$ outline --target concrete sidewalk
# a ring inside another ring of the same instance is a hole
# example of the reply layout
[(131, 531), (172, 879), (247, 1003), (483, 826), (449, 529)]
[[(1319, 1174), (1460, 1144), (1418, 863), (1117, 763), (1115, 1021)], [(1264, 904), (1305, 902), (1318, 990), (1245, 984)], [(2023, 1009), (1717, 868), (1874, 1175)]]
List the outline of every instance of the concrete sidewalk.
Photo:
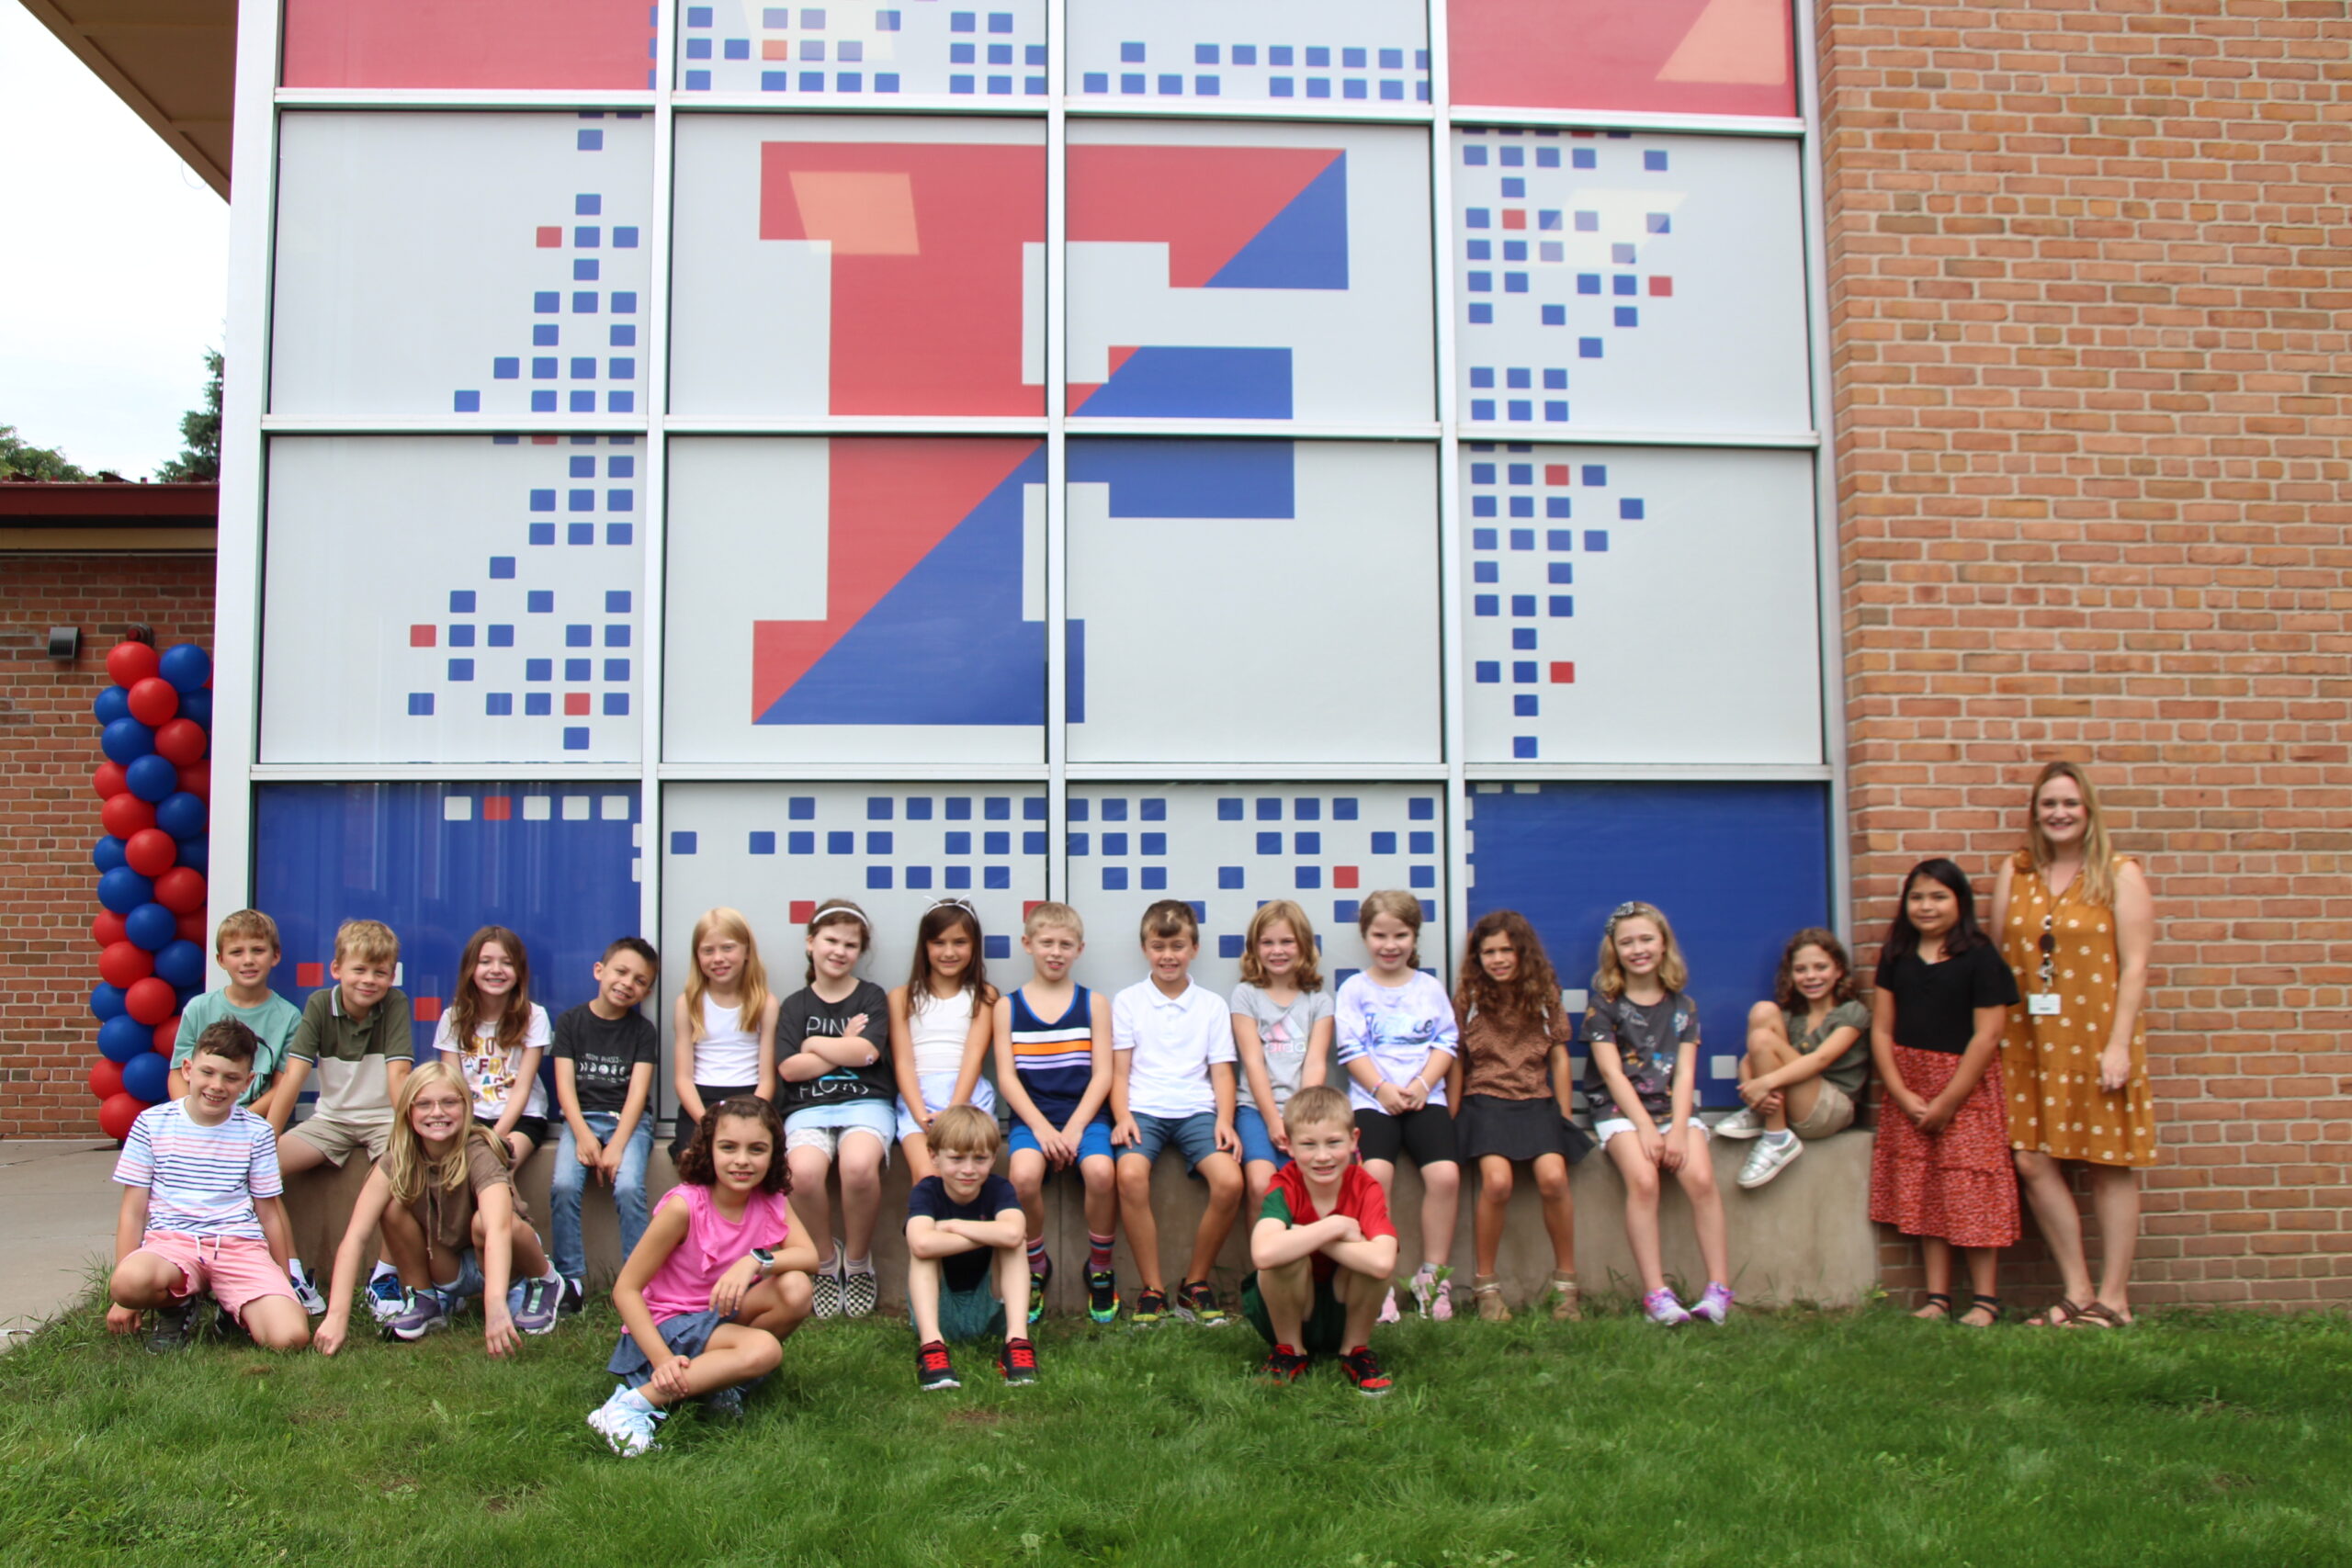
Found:
[(0, 1350), (81, 1299), (95, 1271), (110, 1260), (120, 1190), (108, 1179), (118, 1154), (112, 1143), (100, 1140), (0, 1140), (0, 1256), (8, 1259), (8, 1268), (0, 1270)]

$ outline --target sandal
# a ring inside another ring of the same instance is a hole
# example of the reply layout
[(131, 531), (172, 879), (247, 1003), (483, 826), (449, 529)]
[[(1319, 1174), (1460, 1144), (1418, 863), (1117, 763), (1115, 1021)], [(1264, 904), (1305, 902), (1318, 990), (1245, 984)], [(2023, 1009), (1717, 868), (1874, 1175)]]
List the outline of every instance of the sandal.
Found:
[[(1953, 1321), (1965, 1327), (1981, 1329), (1992, 1327), (1999, 1322), (2001, 1302), (1996, 1296), (1972, 1294), (1970, 1307)], [(1990, 1314), (1991, 1321), (1982, 1325), (1968, 1323), (1967, 1318), (1979, 1312)]]
[(2069, 1327), (2088, 1310), (2063, 1298), (2041, 1312), (2025, 1320), (2028, 1326)]
[(1928, 1317), (1924, 1311), (1915, 1312), (1911, 1315), (1920, 1320), (1932, 1322), (1950, 1321), (1953, 1303), (1952, 1296), (1943, 1292), (1931, 1292), (1927, 1295), (1922, 1307), (1935, 1309), (1935, 1316)]
[(2128, 1321), (2104, 1303), (2095, 1300), (2086, 1305), (2074, 1310), (2071, 1321), (2064, 1326), (2073, 1327), (2089, 1327), (2100, 1329), (2120, 1329), (2130, 1325)]
[(1551, 1319), (1555, 1322), (1581, 1321), (1582, 1317), (1576, 1275), (1555, 1272), (1549, 1282), (1549, 1289), (1555, 1293), (1551, 1310)]
[(1513, 1316), (1502, 1300), (1502, 1287), (1498, 1277), (1490, 1276), (1474, 1276), (1473, 1293), (1479, 1319), (1486, 1322), (1507, 1323)]

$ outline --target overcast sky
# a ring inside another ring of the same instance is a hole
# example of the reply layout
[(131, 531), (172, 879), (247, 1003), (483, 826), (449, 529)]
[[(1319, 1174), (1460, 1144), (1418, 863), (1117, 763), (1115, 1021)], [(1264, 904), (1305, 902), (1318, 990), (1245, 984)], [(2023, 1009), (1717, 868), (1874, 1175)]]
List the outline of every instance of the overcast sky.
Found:
[(179, 418), (201, 400), (204, 350), (223, 344), (229, 209), (147, 127), (15, 0), (0, 0), (0, 149), (6, 150), (6, 198), (0, 214), (0, 298), (8, 303), (0, 335), (0, 423), (92, 471), (110, 468), (131, 479), (145, 477), (180, 450)]

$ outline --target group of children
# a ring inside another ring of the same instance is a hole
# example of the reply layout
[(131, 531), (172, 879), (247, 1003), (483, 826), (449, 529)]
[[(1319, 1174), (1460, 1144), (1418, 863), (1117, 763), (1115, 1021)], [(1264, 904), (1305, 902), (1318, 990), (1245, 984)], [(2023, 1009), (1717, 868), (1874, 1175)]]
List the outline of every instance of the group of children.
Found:
[[(1626, 1230), (1651, 1320), (1724, 1322), (1733, 1302), (1723, 1207), (1705, 1145), (1711, 1134), (1757, 1139), (1739, 1180), (1758, 1187), (1853, 1117), (1873, 1051), (1894, 1104), (1925, 1100), (1910, 1152), (1879, 1159), (1911, 1212), (1951, 1201), (1936, 1134), (1973, 1105), (1967, 1066), (1941, 1080), (1914, 1061), (1961, 999), (1984, 1009), (1985, 983), (1912, 985), (1906, 971), (1955, 928), (1908, 888), (1871, 1027), (1835, 935), (1807, 929), (1787, 943), (1772, 999), (1752, 1010), (1737, 1112), (1711, 1130), (1693, 1113), (1700, 1022), (1671, 923), (1651, 904), (1623, 903), (1608, 917), (1586, 1017), (1588, 1136), (1571, 1118), (1570, 1030), (1557, 976), (1526, 919), (1498, 910), (1475, 924), (1452, 992), (1419, 969), (1420, 900), (1401, 890), (1366, 895), (1357, 921), (1370, 964), (1328, 994), (1311, 922), (1287, 899), (1261, 905), (1248, 926), (1238, 987), (1220, 999), (1191, 979), (1199, 931), (1190, 905), (1155, 902), (1138, 931), (1148, 975), (1108, 999), (1074, 981), (1085, 928), (1067, 904), (1033, 906), (1020, 937), (1033, 973), (1003, 993), (988, 983), (974, 909), (944, 899), (922, 916), (910, 979), (888, 994), (856, 973), (873, 933), (855, 904), (829, 900), (808, 921), (806, 985), (778, 998), (742, 915), (713, 908), (693, 928), (693, 967), (674, 1010), (678, 1185), (647, 1211), (655, 1030), (638, 1010), (659, 976), (654, 949), (622, 937), (594, 964), (597, 995), (549, 1023), (515, 933), (487, 926), (468, 942), (430, 1064), (413, 1066), (394, 933), (368, 919), (338, 930), (330, 986), (298, 1011), (267, 989), (279, 945), (268, 917), (244, 910), (221, 922), (215, 949), (230, 984), (188, 1006), (174, 1059), (175, 1100), (141, 1115), (115, 1175), (125, 1187), (109, 1325), (125, 1332), (158, 1311), (157, 1348), (185, 1341), (209, 1292), (224, 1327), (275, 1348), (340, 1349), (363, 1292), (391, 1339), (420, 1339), (481, 1295), (487, 1349), (503, 1354), (582, 1302), (582, 1197), (590, 1181), (613, 1189), (626, 1259), (612, 1293), (625, 1330), (608, 1368), (621, 1381), (590, 1422), (621, 1453), (643, 1452), (668, 1407), (689, 1397), (723, 1412), (778, 1363), (781, 1339), (810, 1316), (866, 1316), (878, 1305), (872, 1254), (884, 1170), (895, 1149), (909, 1167), (907, 1303), (923, 1389), (957, 1386), (951, 1343), (1001, 1336), (1000, 1375), (1016, 1384), (1037, 1377), (1034, 1325), (1055, 1271), (1043, 1224), (1046, 1178), (1074, 1169), (1083, 1192), (1087, 1314), (1107, 1324), (1122, 1312), (1112, 1247), (1124, 1223), (1138, 1277), (1130, 1322), (1228, 1323), (1210, 1271), (1246, 1201), (1253, 1216), (1239, 1312), (1270, 1344), (1260, 1373), (1287, 1382), (1323, 1354), (1364, 1394), (1391, 1386), (1368, 1342), (1373, 1325), (1399, 1317), (1389, 1196), (1400, 1155), (1420, 1169), (1422, 1255), (1405, 1292), (1426, 1317), (1453, 1315), (1448, 1264), (1464, 1161), (1479, 1168), (1472, 1299), (1481, 1318), (1507, 1320), (1497, 1261), (1515, 1168), (1530, 1167), (1554, 1253), (1550, 1315), (1578, 1316), (1568, 1168), (1599, 1142), (1624, 1179)], [(373, 1163), (321, 1296), (291, 1247), (281, 1177), (365, 1150)], [(1150, 1179), (1158, 1155), (1172, 1145), (1206, 1193), (1186, 1268), (1171, 1291), (1162, 1273)], [(1707, 1282), (1687, 1305), (1663, 1278), (1657, 1205), (1669, 1174), (1689, 1196)], [(560, 1119), (547, 1247), (511, 1175)], [(313, 1114), (287, 1124), (312, 1075)], [(553, 1118), (538, 1067), (553, 1051)], [(826, 1182), (842, 1195), (838, 1243)]]

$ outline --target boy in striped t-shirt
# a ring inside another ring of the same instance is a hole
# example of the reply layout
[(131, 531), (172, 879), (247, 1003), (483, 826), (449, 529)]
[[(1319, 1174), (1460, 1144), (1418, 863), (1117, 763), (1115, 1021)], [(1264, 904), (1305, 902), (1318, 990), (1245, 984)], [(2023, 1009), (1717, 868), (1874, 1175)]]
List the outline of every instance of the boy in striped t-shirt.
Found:
[(996, 1000), (993, 1017), (994, 1047), (1001, 1097), (1012, 1113), (1010, 1175), (1026, 1218), (1031, 1280), (1029, 1320), (1038, 1319), (1053, 1269), (1044, 1239), (1042, 1189), (1046, 1171), (1077, 1165), (1084, 1185), (1084, 1211), (1091, 1241), (1087, 1277), (1090, 1315), (1097, 1324), (1114, 1321), (1119, 1305), (1112, 1258), (1118, 1213), (1109, 1117), (1105, 1108), (1111, 1079), (1109, 1010), (1105, 1000), (1072, 980), (1069, 970), (1083, 949), (1083, 924), (1077, 911), (1066, 904), (1043, 901), (1030, 909), (1021, 940), (1035, 968), (1030, 981)]
[(226, 1315), (266, 1348), (295, 1351), (310, 1343), (309, 1323), (285, 1270), (290, 1245), (274, 1133), (268, 1122), (238, 1104), (254, 1072), (257, 1038), (233, 1018), (212, 1024), (197, 1039), (185, 1068), (186, 1097), (149, 1108), (136, 1119), (111, 1179), (126, 1188), (119, 1213), (107, 1325), (115, 1333), (135, 1332), (148, 1309), (159, 1309), (162, 1322), (148, 1348), (161, 1351), (185, 1347), (203, 1292), (212, 1294)]

